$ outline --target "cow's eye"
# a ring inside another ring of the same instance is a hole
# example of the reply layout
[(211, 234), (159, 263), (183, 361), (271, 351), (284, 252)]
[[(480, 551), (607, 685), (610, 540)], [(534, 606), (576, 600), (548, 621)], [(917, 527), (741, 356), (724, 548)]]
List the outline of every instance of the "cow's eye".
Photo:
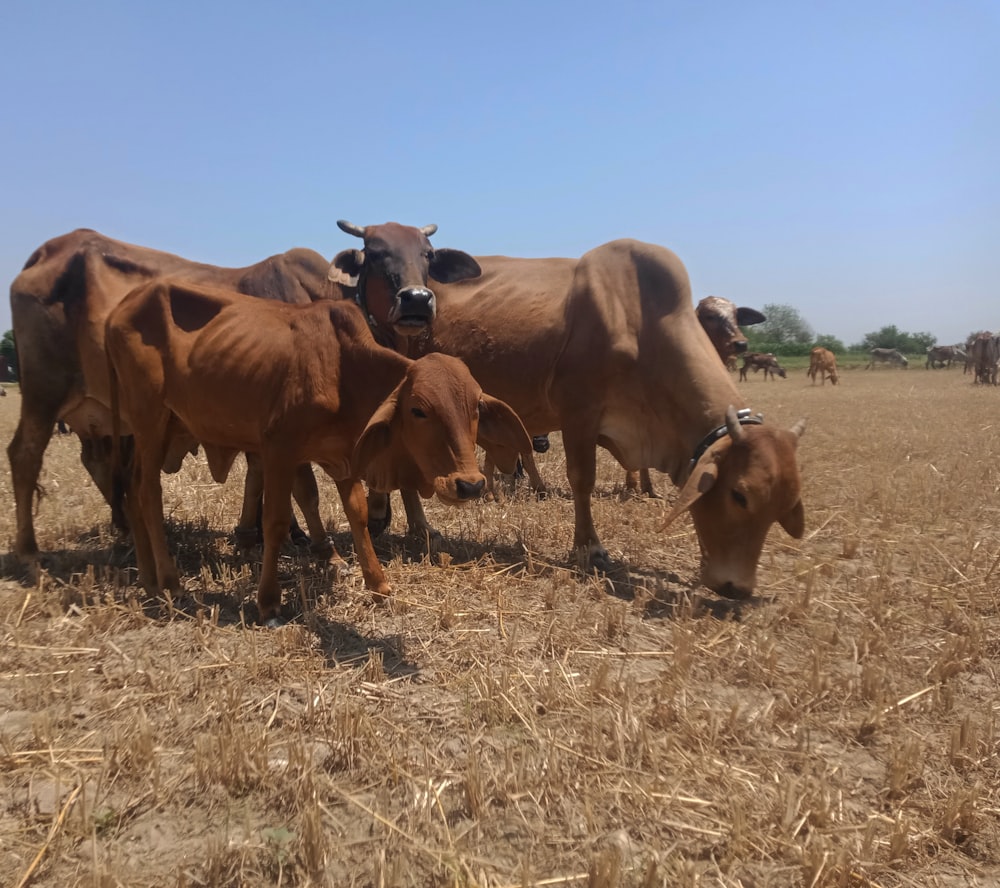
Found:
[(748, 508), (748, 502), (746, 496), (740, 491), (733, 489), (731, 492), (732, 499), (738, 506), (744, 509)]
[(411, 410), (412, 415), (420, 419), (426, 419), (427, 415), (425, 411), (417, 407), (412, 407)]

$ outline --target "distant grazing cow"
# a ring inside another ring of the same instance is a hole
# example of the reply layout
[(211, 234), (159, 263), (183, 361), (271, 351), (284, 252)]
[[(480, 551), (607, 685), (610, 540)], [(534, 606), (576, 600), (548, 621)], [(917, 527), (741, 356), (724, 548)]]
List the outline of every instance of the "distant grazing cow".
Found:
[(875, 365), (883, 366), (887, 365), (908, 368), (908, 360), (898, 349), (880, 348), (875, 348), (870, 351), (870, 361), (866, 364), (865, 369), (872, 369)]
[(959, 348), (955, 346), (928, 346), (925, 368), (929, 369), (950, 367), (960, 354), (964, 357), (964, 353), (961, 353)]
[(1000, 336), (996, 336), (988, 332), (982, 332), (977, 335), (972, 344), (970, 355), (973, 362), (975, 372), (974, 383), (996, 385), (998, 380), (998, 361), (1000, 361)]
[[(610, 568), (611, 561), (594, 525), (591, 500), (596, 476), (596, 447), (605, 446), (627, 470), (650, 466), (667, 473), (681, 489), (667, 522), (690, 509), (703, 558), (701, 580), (723, 596), (747, 597), (755, 587), (757, 564), (768, 529), (776, 521), (796, 538), (804, 533), (804, 517), (795, 452), (803, 423), (786, 430), (765, 427), (743, 407), (743, 398), (695, 316), (687, 272), (675, 254), (664, 248), (631, 240), (617, 240), (591, 250), (579, 260), (478, 257), (482, 277), (435, 288), (438, 314), (426, 336), (412, 341), (422, 351), (439, 351), (461, 357), (483, 389), (511, 405), (532, 435), (561, 429), (575, 512), (573, 548), (584, 567)], [(383, 330), (387, 320), (375, 315), (374, 322)]]
[(16, 381), (11, 362), (9, 360), (6, 355), (0, 355), (0, 382), (12, 382)]
[(739, 372), (740, 381), (746, 381), (748, 377), (748, 370), (752, 369), (756, 373), (763, 368), (765, 381), (769, 376), (773, 380), (776, 375), (786, 379), (787, 375), (785, 369), (781, 367), (776, 357), (771, 353), (757, 353), (753, 352), (744, 355), (743, 364)]
[(353, 535), (355, 550), (367, 587), (379, 597), (391, 592), (370, 540), (362, 479), (381, 492), (405, 486), (453, 504), (479, 497), (485, 483), (474, 458), (476, 437), (515, 451), (531, 447), (523, 426), (509, 406), (485, 394), (459, 359), (433, 353), (415, 362), (376, 344), (362, 312), (344, 300), (288, 305), (178, 282), (154, 282), (131, 291), (109, 315), (106, 330), (115, 441), (120, 440), (123, 420), (134, 435), (135, 449), (125, 502), (133, 532), (140, 583), (152, 593), (180, 588), (176, 564), (168, 551), (164, 529), (160, 470), (168, 453), (202, 443), (213, 478), (224, 482), (238, 452), (259, 453), (264, 483), (264, 551), (258, 590), (260, 621), (275, 622), (281, 605), (277, 577), (278, 549), (288, 532), (290, 492), (297, 465), (316, 461), (336, 482)]
[(813, 386), (819, 374), (821, 385), (825, 385), (826, 377), (830, 378), (832, 384), (836, 385), (839, 380), (836, 363), (836, 358), (833, 352), (825, 348), (817, 346), (812, 349), (810, 355), (810, 366), (806, 374), (812, 379)]

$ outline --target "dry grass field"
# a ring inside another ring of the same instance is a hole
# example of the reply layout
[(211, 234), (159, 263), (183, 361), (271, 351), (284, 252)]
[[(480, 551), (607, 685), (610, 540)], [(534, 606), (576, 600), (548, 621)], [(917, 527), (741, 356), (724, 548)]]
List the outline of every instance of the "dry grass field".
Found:
[[(808, 533), (798, 542), (773, 528), (761, 561), (759, 598), (739, 609), (692, 585), (698, 549), (688, 518), (661, 533), (663, 502), (622, 498), (623, 471), (602, 454), (594, 516), (609, 549), (625, 566), (611, 578), (582, 577), (568, 559), (573, 520), (558, 437), (539, 463), (555, 494), (537, 503), (521, 488), (505, 501), (449, 510), (431, 502), (428, 512), (447, 542), (433, 559), (403, 533), (402, 508), (378, 548), (397, 596), (390, 607), (372, 604), (357, 572), (339, 583), (294, 551), (282, 559), (288, 626), (270, 631), (253, 626), (255, 571), (231, 546), (242, 479), (217, 488), (198, 459), (166, 481), (165, 502), (186, 588), (178, 600), (150, 600), (132, 585), (131, 554), (111, 533), (107, 511), (79, 463), (76, 439), (57, 437), (48, 451), (37, 521), (40, 544), (50, 557), (38, 584), (26, 585), (9, 554), (0, 574), (0, 885), (21, 886), (511, 886), (755, 886), (1000, 886), (1000, 389), (974, 387), (960, 370), (928, 372), (916, 366), (908, 370), (846, 371), (839, 386), (810, 386), (802, 368), (773, 383), (754, 376), (741, 388), (770, 424), (809, 420), (800, 448)], [(350, 539), (333, 483), (321, 481), (325, 512), (340, 550), (350, 557)], [(14, 388), (0, 403), (0, 440), (10, 440), (21, 399)], [(1, 540), (14, 540), (10, 476), (3, 460)]]

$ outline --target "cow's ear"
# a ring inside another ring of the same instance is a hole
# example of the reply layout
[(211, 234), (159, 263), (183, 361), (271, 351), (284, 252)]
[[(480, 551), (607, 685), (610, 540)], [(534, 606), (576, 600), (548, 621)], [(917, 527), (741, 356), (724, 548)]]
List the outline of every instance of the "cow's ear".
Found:
[(664, 530), (685, 511), (713, 487), (718, 479), (719, 471), (719, 464), (729, 448), (723, 442), (714, 446), (698, 461), (680, 492), (676, 501), (659, 529)]
[(799, 540), (803, 537), (805, 528), (804, 509), (802, 502), (799, 499), (792, 508), (785, 514), (778, 519), (779, 523), (786, 532), (792, 537)]
[(441, 283), (452, 283), (468, 279), (478, 278), (481, 274), (481, 269), (477, 261), (470, 255), (462, 251), (446, 248), (434, 250), (429, 269), (429, 276), (434, 280)]
[(353, 477), (365, 479), (373, 488), (382, 491), (395, 490), (393, 469), (392, 438), (392, 425), (396, 415), (400, 390), (398, 386), (379, 407), (370, 419), (364, 431), (354, 447), (351, 462), (351, 473)]
[(530, 452), (532, 446), (530, 438), (519, 417), (509, 405), (484, 393), (479, 400), (479, 423), (477, 439), (486, 451), (493, 445), (508, 452), (521, 453)]
[(736, 310), (737, 326), (750, 326), (762, 323), (766, 321), (766, 316), (760, 312), (754, 309), (746, 307), (738, 307)]
[(328, 279), (336, 283), (348, 286), (355, 286), (363, 266), (365, 257), (363, 252), (355, 249), (343, 250), (335, 256), (328, 272)]

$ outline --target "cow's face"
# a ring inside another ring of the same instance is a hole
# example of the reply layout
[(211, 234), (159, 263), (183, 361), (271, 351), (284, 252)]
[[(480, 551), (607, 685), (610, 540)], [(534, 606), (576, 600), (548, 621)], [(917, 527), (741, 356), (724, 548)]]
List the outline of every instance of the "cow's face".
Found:
[(438, 227), (431, 225), (420, 228), (390, 223), (360, 227), (342, 220), (337, 223), (343, 231), (364, 239), (364, 250), (344, 250), (334, 258), (329, 277), (337, 283), (357, 286), (361, 305), (379, 329), (406, 337), (426, 332), (436, 316), (435, 294), (428, 286), (429, 279), (449, 283), (479, 276), (481, 270), (473, 258), (464, 252), (448, 249), (435, 250), (428, 239)]
[(756, 570), (766, 536), (772, 524), (778, 522), (792, 537), (801, 538), (804, 531), (804, 512), (800, 496), (800, 478), (796, 460), (798, 438), (804, 429), (804, 421), (789, 430), (739, 426), (734, 411), (729, 426), (730, 434), (716, 443), (701, 457), (684, 486), (666, 524), (686, 509), (690, 509), (702, 552), (701, 581), (716, 593), (732, 598), (745, 599), (752, 595), (756, 582)]
[(493, 441), (519, 452), (530, 450), (530, 439), (516, 414), (504, 403), (484, 394), (463, 363), (455, 358), (436, 352), (412, 362), (403, 381), (373, 416), (355, 449), (353, 461), (355, 472), (377, 490), (384, 491), (400, 488), (417, 489), (424, 498), (436, 495), (445, 503), (458, 504), (478, 497), (484, 489), (485, 479), (478, 467), (475, 450), (477, 437), (483, 442)]
[(711, 296), (701, 299), (696, 309), (697, 317), (723, 362), (727, 362), (731, 356), (747, 352), (748, 342), (740, 327), (760, 323), (766, 320), (765, 316), (753, 309), (737, 306), (730, 300), (722, 297)]

